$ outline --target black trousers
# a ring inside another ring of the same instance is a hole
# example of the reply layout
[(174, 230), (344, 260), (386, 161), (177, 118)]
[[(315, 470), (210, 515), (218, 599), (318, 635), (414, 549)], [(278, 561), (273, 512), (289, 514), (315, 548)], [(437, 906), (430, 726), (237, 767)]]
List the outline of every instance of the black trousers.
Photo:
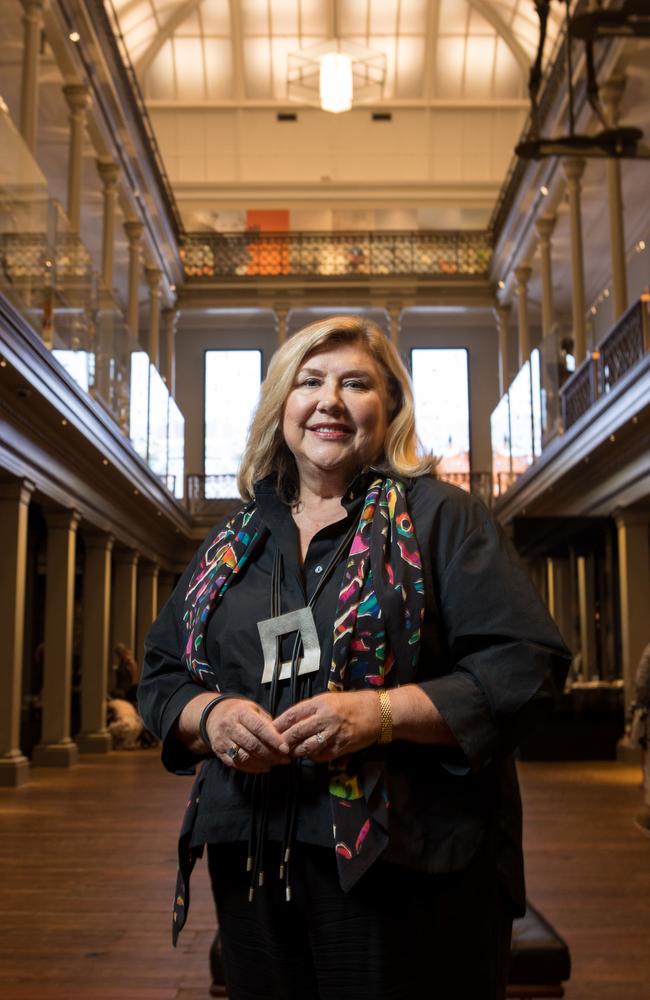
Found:
[(208, 862), (221, 933), (229, 1000), (397, 1000), (502, 1000), (505, 994), (512, 922), (512, 912), (500, 889), (493, 868), (480, 856), (463, 872), (434, 876), (378, 861), (347, 895), (339, 887), (333, 850), (297, 844), (292, 857), (292, 900), (288, 904), (277, 876), (279, 850), (275, 844), (268, 847), (266, 885), (256, 891), (253, 902), (248, 902), (249, 876), (245, 871), (245, 847), (238, 845), (209, 845)]

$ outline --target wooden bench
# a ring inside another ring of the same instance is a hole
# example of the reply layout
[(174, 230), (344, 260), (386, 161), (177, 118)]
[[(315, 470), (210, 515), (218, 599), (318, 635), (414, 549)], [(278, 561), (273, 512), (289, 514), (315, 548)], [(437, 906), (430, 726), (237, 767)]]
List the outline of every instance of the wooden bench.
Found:
[(565, 993), (563, 984), (570, 978), (571, 964), (568, 946), (546, 919), (527, 900), (527, 908), (524, 916), (515, 920), (513, 926), (509, 980), (507, 997), (520, 1000), (563, 997)]

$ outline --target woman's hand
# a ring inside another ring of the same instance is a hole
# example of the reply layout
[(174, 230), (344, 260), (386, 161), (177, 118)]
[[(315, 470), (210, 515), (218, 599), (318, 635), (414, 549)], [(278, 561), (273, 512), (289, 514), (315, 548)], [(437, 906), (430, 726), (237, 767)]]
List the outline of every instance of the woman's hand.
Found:
[[(380, 735), (381, 725), (378, 691), (367, 689), (362, 691), (320, 694), (288, 709), (274, 721), (275, 729), (282, 734), (293, 756), (309, 758), (317, 762), (326, 762), (376, 743)], [(412, 684), (390, 689), (390, 697), (393, 738), (419, 743), (458, 746), (457, 741), (436, 707), (420, 686)]]
[[(255, 702), (242, 698), (229, 698), (218, 704), (210, 713), (207, 720), (206, 730), (213, 751), (225, 765), (246, 773), (261, 773), (269, 771), (273, 765), (289, 763), (289, 746), (277, 730), (269, 714)], [(240, 748), (234, 758), (227, 753), (235, 746)]]
[(275, 729), (283, 736), (294, 757), (308, 757), (317, 762), (326, 762), (361, 749), (376, 742), (380, 732), (380, 713), (377, 691), (365, 690), (352, 692), (331, 692), (320, 694), (291, 707), (274, 720)]

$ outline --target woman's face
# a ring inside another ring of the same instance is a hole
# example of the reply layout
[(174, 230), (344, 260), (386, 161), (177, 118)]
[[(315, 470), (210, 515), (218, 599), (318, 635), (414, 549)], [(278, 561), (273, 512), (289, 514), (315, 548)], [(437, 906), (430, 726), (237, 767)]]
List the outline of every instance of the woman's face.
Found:
[(315, 352), (308, 357), (300, 368), (285, 404), (283, 419), (283, 432), (286, 443), (295, 458), (300, 476), (329, 474), (344, 486), (364, 465), (371, 462), (381, 454), (387, 426), (388, 394), (384, 374), (370, 354), (361, 345), (345, 344)]

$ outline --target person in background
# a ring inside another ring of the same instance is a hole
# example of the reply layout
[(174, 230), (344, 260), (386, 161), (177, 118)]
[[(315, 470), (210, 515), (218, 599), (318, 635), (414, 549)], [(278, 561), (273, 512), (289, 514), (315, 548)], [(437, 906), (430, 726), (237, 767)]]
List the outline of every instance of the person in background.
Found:
[(115, 653), (117, 657), (117, 663), (114, 668), (115, 676), (115, 685), (112, 693), (114, 698), (124, 699), (135, 705), (137, 698), (137, 689), (138, 667), (131, 650), (122, 642), (118, 642), (115, 647)]
[(525, 911), (520, 802), (513, 754), (521, 734), (546, 713), (564, 682), (570, 656), (509, 543), (480, 500), (432, 476), (434, 461), (417, 450), (411, 381), (394, 346), (378, 327), (363, 318), (342, 316), (313, 324), (288, 339), (271, 361), (237, 479), (245, 505), (207, 537), (148, 635), (138, 703), (146, 725), (163, 739), (162, 762), (173, 773), (186, 774), (204, 762), (188, 802), (179, 845), (179, 873), (174, 906), (174, 941), (186, 920), (191, 869), (205, 847), (218, 918), (229, 1000), (432, 1000), (501, 1000), (505, 995), (512, 917)]
[(643, 789), (644, 811), (636, 817), (635, 824), (641, 832), (650, 838), (650, 642), (643, 650), (637, 669), (634, 681), (636, 697), (629, 710), (628, 742), (631, 747), (641, 749), (643, 756)]

